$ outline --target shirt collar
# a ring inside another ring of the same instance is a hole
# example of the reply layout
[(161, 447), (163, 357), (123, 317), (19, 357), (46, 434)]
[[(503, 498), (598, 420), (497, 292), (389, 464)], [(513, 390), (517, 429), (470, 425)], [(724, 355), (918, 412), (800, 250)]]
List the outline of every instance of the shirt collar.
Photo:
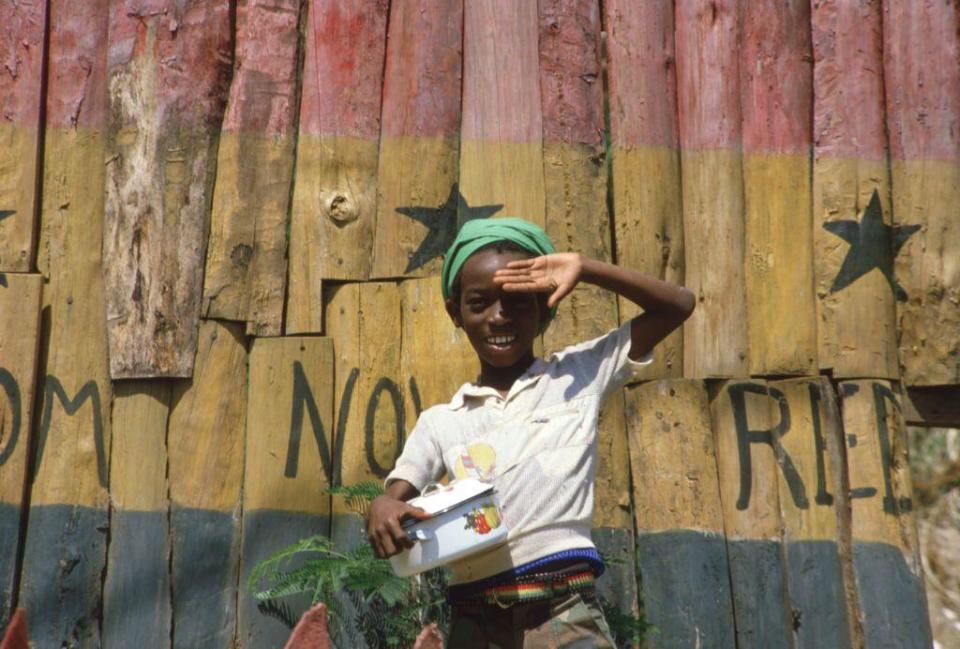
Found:
[[(463, 384), (453, 396), (447, 405), (452, 410), (458, 410), (466, 406), (466, 397), (479, 398), (490, 396), (499, 396), (499, 392), (492, 387), (482, 386), (471, 382)], [(543, 375), (547, 365), (542, 359), (537, 358), (531, 365), (515, 382), (508, 393), (507, 400), (511, 399), (518, 393), (537, 382)]]

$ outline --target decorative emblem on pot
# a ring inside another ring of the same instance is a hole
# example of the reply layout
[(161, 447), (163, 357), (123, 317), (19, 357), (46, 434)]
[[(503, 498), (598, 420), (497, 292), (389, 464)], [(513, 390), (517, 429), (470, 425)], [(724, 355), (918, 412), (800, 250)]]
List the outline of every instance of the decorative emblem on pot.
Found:
[(501, 520), (498, 512), (496, 508), (493, 504), (486, 504), (481, 507), (477, 507), (464, 515), (466, 522), (464, 529), (471, 529), (476, 533), (481, 535), (489, 533), (492, 530), (498, 528), (501, 524)]

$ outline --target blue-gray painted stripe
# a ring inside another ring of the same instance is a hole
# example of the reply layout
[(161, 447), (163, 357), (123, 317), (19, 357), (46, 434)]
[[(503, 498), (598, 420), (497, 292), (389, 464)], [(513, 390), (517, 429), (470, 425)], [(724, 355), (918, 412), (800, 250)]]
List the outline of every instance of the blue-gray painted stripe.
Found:
[(102, 604), (101, 577), (105, 562), (108, 515), (104, 509), (65, 505), (35, 505), (30, 508), (19, 603), (26, 610), (31, 640), (38, 649), (97, 648), (101, 646), (99, 619)]
[(239, 549), (239, 521), (230, 513), (173, 506), (171, 512), (173, 618), (174, 629), (173, 644), (174, 649), (231, 649), (234, 643)]
[(0, 629), (6, 628), (12, 614), (13, 590), (15, 580), (16, 560), (19, 547), (20, 516), (21, 510), (20, 506), (8, 503), (0, 502), (0, 539), (2, 539), (2, 550), (0, 550)]
[(734, 540), (727, 543), (730, 568), (738, 649), (769, 649), (773, 647), (789, 647), (792, 630), (792, 622), (787, 605), (783, 548), (781, 543), (769, 540)]
[(688, 649), (692, 647), (708, 647), (712, 649), (735, 649), (734, 627), (726, 542), (722, 535), (705, 533), (689, 530), (677, 530), (637, 535), (637, 564), (640, 577), (640, 590), (644, 616), (655, 628), (646, 636), (649, 647), (657, 649)]
[(862, 615), (866, 649), (928, 649), (933, 645), (921, 579), (912, 573), (900, 549), (889, 544), (856, 542), (853, 545), (853, 562), (860, 608)]
[(111, 536), (107, 573), (104, 587), (103, 644), (105, 649), (140, 649), (169, 647), (171, 631), (171, 603), (170, 598), (168, 517), (167, 511), (130, 511), (114, 510), (111, 519)]
[(592, 540), (603, 557), (607, 559), (605, 573), (597, 580), (597, 591), (600, 596), (626, 614), (634, 613), (637, 609), (637, 588), (634, 537), (632, 529), (608, 528), (593, 528), (592, 533)]
[(837, 543), (830, 541), (801, 540), (788, 542), (786, 546), (788, 570), (788, 585), (793, 616), (794, 637), (796, 649), (821, 649), (827, 647), (851, 647), (850, 628), (845, 597), (841, 563)]

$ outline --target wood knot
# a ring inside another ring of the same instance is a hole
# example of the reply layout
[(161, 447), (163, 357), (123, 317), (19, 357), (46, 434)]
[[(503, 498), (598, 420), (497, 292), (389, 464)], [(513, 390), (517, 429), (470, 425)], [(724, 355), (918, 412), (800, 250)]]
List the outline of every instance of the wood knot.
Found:
[(342, 225), (352, 222), (358, 218), (359, 212), (356, 203), (347, 196), (339, 193), (334, 193), (324, 200), (324, 205), (327, 216), (337, 224)]

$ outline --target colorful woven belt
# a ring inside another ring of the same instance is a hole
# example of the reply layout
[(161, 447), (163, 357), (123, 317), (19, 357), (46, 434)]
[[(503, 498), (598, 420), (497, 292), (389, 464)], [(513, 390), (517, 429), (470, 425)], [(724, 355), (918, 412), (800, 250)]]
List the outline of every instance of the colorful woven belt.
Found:
[(556, 575), (531, 575), (531, 579), (488, 587), (475, 594), (469, 601), (506, 606), (520, 602), (525, 602), (541, 600), (590, 589), (594, 587), (595, 579), (592, 569)]

